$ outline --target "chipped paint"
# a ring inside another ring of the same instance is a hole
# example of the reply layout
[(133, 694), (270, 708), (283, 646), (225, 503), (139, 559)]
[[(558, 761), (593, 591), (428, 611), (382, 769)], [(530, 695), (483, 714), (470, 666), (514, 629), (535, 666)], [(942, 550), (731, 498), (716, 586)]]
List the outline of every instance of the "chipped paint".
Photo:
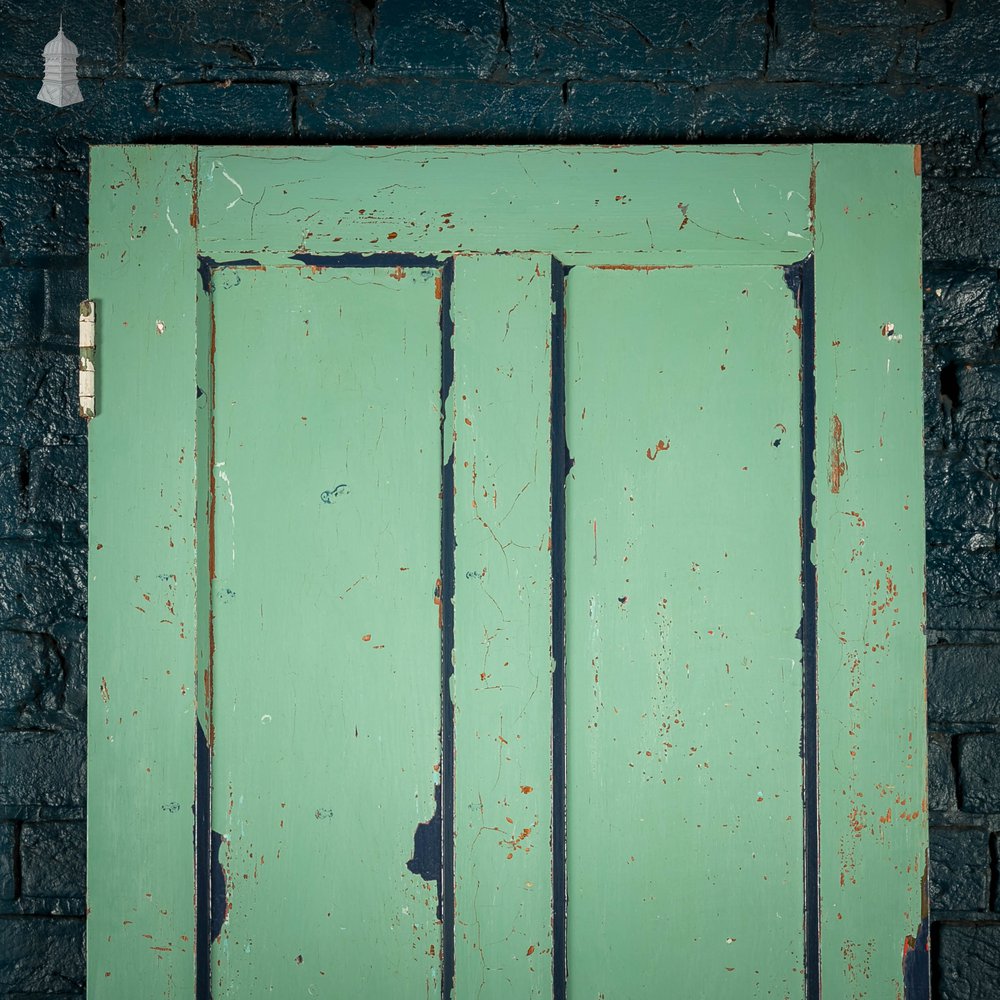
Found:
[(830, 446), (829, 483), (831, 493), (836, 494), (840, 492), (842, 480), (847, 471), (847, 465), (844, 453), (843, 425), (838, 415), (834, 413), (831, 417), (831, 442)]

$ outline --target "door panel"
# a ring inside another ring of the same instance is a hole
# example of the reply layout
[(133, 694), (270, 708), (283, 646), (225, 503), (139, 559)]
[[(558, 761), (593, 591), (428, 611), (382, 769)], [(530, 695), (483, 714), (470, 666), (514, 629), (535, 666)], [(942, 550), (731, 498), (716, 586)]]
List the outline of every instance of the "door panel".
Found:
[(922, 539), (918, 160), (910, 147), (107, 148), (93, 154), (91, 294), (98, 302), (98, 404), (91, 427), (89, 995), (106, 1000), (253, 997), (625, 998), (927, 996), (922, 637)]
[(800, 408), (801, 319), (783, 269), (773, 267), (618, 269), (575, 267), (567, 277), (567, 434), (572, 464), (567, 484), (567, 698), (569, 954), (571, 998), (624, 994), (634, 998), (740, 995), (802, 997), (802, 648)]
[(288, 268), (220, 268), (213, 277), (214, 361), (212, 760), (212, 820), (227, 912), (215, 916), (212, 974), (215, 997), (325, 995), (424, 997), (438, 989), (439, 926), (437, 884), (408, 869), (416, 829), (435, 815), (440, 761), (440, 630), (434, 590), (440, 574), (440, 327), (434, 268)]
[(455, 996), (494, 998), (551, 996), (552, 982), (552, 856), (551, 455), (550, 434), (551, 398), (552, 268), (550, 258), (534, 255), (457, 257), (453, 276), (454, 378), (449, 399), (453, 433), (455, 593), (454, 628)]

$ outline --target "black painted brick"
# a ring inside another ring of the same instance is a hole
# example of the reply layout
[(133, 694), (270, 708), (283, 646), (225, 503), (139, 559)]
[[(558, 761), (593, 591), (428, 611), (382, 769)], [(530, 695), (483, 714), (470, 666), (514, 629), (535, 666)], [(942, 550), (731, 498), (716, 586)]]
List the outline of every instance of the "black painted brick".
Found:
[(88, 296), (87, 271), (86, 266), (64, 267), (45, 270), (44, 289), (44, 312), (42, 324), (42, 341), (44, 346), (56, 349), (69, 349), (76, 353), (78, 349), (78, 339), (79, 303)]
[(0, 732), (0, 806), (18, 805), (62, 807), (83, 805), (85, 799), (85, 781), (84, 777), (85, 741), (83, 734), (60, 732), (31, 732)]
[(968, 265), (1000, 266), (1000, 178), (982, 178), (926, 179), (923, 188), (924, 256), (926, 260)]
[(952, 764), (952, 752), (951, 737), (941, 733), (930, 733), (928, 741), (928, 800), (930, 811), (947, 811), (957, 809), (957, 803), (955, 776)]
[(779, 81), (808, 81), (835, 84), (872, 84), (908, 78), (915, 65), (915, 40), (900, 33), (866, 29), (852, 25), (831, 30), (815, 24), (813, 18), (814, 0), (775, 0), (775, 16), (776, 32), (768, 53), (767, 79)]
[(86, 621), (81, 617), (63, 619), (50, 627), (49, 632), (57, 648), (61, 667), (60, 684), (56, 692), (56, 706), (61, 715), (61, 724), (67, 728), (84, 730), (86, 718), (86, 654), (87, 650)]
[(44, 274), (43, 270), (18, 267), (0, 267), (0, 346), (25, 345), (36, 343), (39, 339), (44, 309)]
[(0, 996), (14, 998), (32, 994), (82, 995), (85, 969), (84, 956), (84, 920), (77, 918), (49, 918), (5, 917), (0, 920)]
[(62, 109), (36, 101), (37, 80), (8, 80), (0, 91), (0, 111), (9, 129), (3, 143), (8, 150), (15, 149), (43, 158), (43, 163), (60, 161), (45, 148), (57, 147), (64, 152), (63, 162), (83, 162), (88, 144), (148, 141), (154, 137), (154, 85), (143, 81), (113, 79), (85, 82), (80, 86), (85, 93), (85, 102)]
[(1000, 531), (1000, 482), (984, 472), (975, 468), (966, 456), (958, 453), (934, 453), (926, 456), (925, 469), (925, 488), (927, 515), (927, 541), (932, 544), (951, 544), (975, 551), (996, 548)]
[(297, 104), (300, 136), (311, 139), (369, 142), (390, 141), (403, 131), (418, 141), (530, 141), (559, 138), (565, 117), (560, 86), (549, 84), (519, 86), (484, 82), (471, 88), (467, 83), (455, 81), (401, 81), (300, 88)]
[(154, 130), (157, 137), (174, 139), (197, 138), (208, 134), (227, 139), (251, 139), (256, 143), (271, 140), (288, 140), (292, 134), (292, 90), (285, 83), (191, 83), (165, 86), (157, 91), (155, 102)]
[(706, 88), (697, 126), (697, 138), (710, 141), (833, 140), (923, 143), (939, 158), (956, 165), (971, 163), (980, 137), (978, 106), (974, 96), (954, 91), (932, 91), (916, 87), (890, 86), (829, 86), (811, 83), (765, 83), (712, 85)]
[(15, 824), (10, 822), (0, 822), (0, 902), (15, 900), (17, 892), (15, 852), (17, 848), (17, 837)]
[(0, 444), (23, 446), (65, 443), (79, 439), (86, 431), (85, 423), (78, 415), (78, 387), (79, 373), (76, 353), (45, 350), (12, 349), (0, 350)]
[(87, 515), (87, 445), (83, 442), (54, 446), (39, 446), (30, 451), (29, 479), (26, 518), (34, 522), (85, 522)]
[(928, 713), (931, 720), (941, 722), (1000, 722), (1000, 646), (940, 645), (928, 650)]
[(495, 0), (464, 0), (459, 4), (445, 0), (383, 0), (375, 10), (373, 68), (377, 74), (431, 78), (459, 77), (484, 79), (506, 64), (507, 56), (501, 49), (501, 5)]
[(816, 6), (814, 21), (817, 27), (830, 27), (838, 29), (864, 27), (921, 27), (939, 22), (947, 17), (948, 0), (823, 0)]
[(1000, 25), (995, 0), (961, 0), (950, 5), (952, 15), (946, 20), (933, 25), (918, 36), (917, 49), (921, 79), (928, 85), (942, 83), (988, 93), (1000, 90), (1000, 65), (995, 56), (1000, 47)]
[(39, 632), (46, 632), (55, 624), (68, 618), (83, 619), (86, 613), (86, 551), (82, 545), (55, 545), (32, 542), (0, 542), (0, 627)]
[(693, 89), (683, 85), (630, 83), (626, 82), (574, 82), (567, 85), (566, 128), (575, 136), (586, 136), (588, 141), (677, 143), (693, 141), (700, 98)]
[(990, 861), (988, 831), (977, 829), (935, 827), (930, 830), (930, 872), (929, 889), (932, 908), (947, 910), (986, 911), (989, 903)]
[(0, 187), (0, 265), (22, 262), (29, 263), (55, 255), (80, 255), (86, 252), (87, 193), (85, 175), (73, 170), (35, 170), (12, 168), (0, 161), (4, 182)]
[(762, 0), (734, 0), (720, 5), (688, 0), (667, 4), (653, 0), (638, 0), (625, 6), (604, 3), (599, 0), (556, 0), (543, 4), (528, 0), (505, 0), (511, 78), (556, 80), (618, 78), (655, 82), (680, 81), (703, 85), (714, 79), (745, 79), (758, 77), (764, 70), (767, 4)]
[(84, 894), (85, 872), (86, 825), (79, 822), (51, 822), (47, 823), (23, 823), (21, 830), (21, 894), (26, 897), (82, 898)]
[(955, 407), (953, 415), (955, 441), (954, 445), (966, 455), (974, 468), (994, 478), (1000, 478), (1000, 365), (962, 365), (956, 371), (959, 390), (959, 405)]
[(268, 76), (302, 82), (314, 82), (341, 78), (358, 72), (365, 46), (358, 33), (357, 15), (368, 16), (360, 3), (289, 3), (284, 0), (256, 0), (252, 4), (235, 0), (214, 0), (209, 4), (194, 0), (177, 0), (167, 5), (136, 3), (127, 6), (125, 30), (126, 70), (132, 76), (159, 81), (203, 79), (260, 79)]
[(998, 337), (1000, 330), (1000, 286), (996, 269), (983, 267), (945, 268), (931, 266), (924, 269), (924, 328), (926, 340), (935, 345), (947, 345), (952, 355), (966, 362), (991, 360), (999, 346)]
[(27, 726), (41, 723), (60, 708), (60, 694), (65, 682), (57, 645), (51, 636), (36, 633), (0, 631), (0, 727)]
[(1000, 923), (966, 925), (946, 923), (940, 926), (933, 942), (932, 953), (937, 955), (938, 973), (936, 980), (936, 1000), (996, 1000), (997, 984), (1000, 980)]
[(0, 538), (13, 538), (19, 535), (24, 517), (27, 467), (27, 450), (11, 445), (0, 445)]
[(939, 630), (968, 629), (981, 629), (996, 632), (1000, 613), (1000, 563), (995, 552), (988, 550), (972, 550), (954, 545), (934, 545), (927, 550), (927, 626)]
[(959, 768), (960, 806), (965, 813), (1000, 813), (1000, 783), (996, 780), (1000, 771), (1000, 734), (984, 734), (976, 734), (960, 737)]

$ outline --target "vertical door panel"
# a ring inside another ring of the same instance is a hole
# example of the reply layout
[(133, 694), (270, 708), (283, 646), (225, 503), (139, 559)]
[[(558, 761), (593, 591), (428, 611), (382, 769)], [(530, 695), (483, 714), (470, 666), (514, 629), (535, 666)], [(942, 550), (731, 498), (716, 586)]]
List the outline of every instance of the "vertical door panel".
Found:
[(551, 513), (550, 388), (552, 307), (550, 258), (512, 255), (456, 258), (453, 303), (455, 377), (450, 397), (454, 433), (455, 531), (454, 665), (455, 747), (455, 996), (485, 999), (552, 995), (551, 765)]
[(94, 161), (91, 187), (92, 237), (89, 293), (97, 302), (101, 339), (98, 412), (90, 427), (89, 679), (88, 778), (88, 996), (94, 998), (191, 996), (194, 988), (195, 919), (192, 904), (192, 804), (194, 797), (195, 665), (195, 557), (196, 477), (194, 451), (196, 242), (194, 229), (184, 225), (193, 205), (194, 147), (102, 149)]
[(438, 991), (439, 926), (437, 884), (407, 867), (414, 853), (416, 829), (435, 815), (440, 749), (440, 631), (434, 590), (440, 573), (440, 327), (432, 268), (287, 268), (218, 270), (214, 278), (213, 633), (213, 819), (226, 914), (214, 913), (213, 973), (215, 996), (426, 996)]
[(801, 583), (800, 353), (797, 308), (781, 267), (675, 268), (628, 270), (575, 267), (566, 282), (567, 433), (572, 466), (567, 483), (567, 644), (569, 988), (570, 997), (799, 997), (803, 996), (802, 767), (800, 756), (802, 692)]
[(859, 996), (881, 982), (884, 996), (926, 996), (930, 988), (926, 883), (926, 737), (925, 732), (923, 492), (920, 299), (919, 162), (908, 148), (835, 148), (823, 149), (817, 165), (818, 236), (825, 247), (816, 267), (817, 353), (817, 447), (816, 522), (819, 605), (818, 621), (820, 865), (824, 996)]

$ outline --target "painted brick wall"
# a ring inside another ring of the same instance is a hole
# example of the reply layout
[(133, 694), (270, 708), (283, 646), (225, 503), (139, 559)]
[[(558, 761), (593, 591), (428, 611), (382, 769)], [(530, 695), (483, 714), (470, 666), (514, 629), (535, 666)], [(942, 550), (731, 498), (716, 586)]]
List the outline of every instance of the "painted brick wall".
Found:
[(930, 788), (935, 990), (941, 1000), (995, 997), (1000, 969), (1000, 901), (997, 860), (1000, 819), (1000, 271), (1000, 7), (995, 0), (596, 0), (296, 0), (79, 1), (66, 7), (66, 32), (79, 46), (85, 104), (59, 111), (37, 102), (43, 44), (55, 33), (56, 17), (37, 4), (0, 0), (0, 625), (0, 997), (80, 997), (83, 980), (86, 455), (84, 427), (75, 416), (75, 305), (85, 294), (87, 143), (203, 141), (290, 142), (550, 141), (683, 142), (826, 140), (924, 143)]

